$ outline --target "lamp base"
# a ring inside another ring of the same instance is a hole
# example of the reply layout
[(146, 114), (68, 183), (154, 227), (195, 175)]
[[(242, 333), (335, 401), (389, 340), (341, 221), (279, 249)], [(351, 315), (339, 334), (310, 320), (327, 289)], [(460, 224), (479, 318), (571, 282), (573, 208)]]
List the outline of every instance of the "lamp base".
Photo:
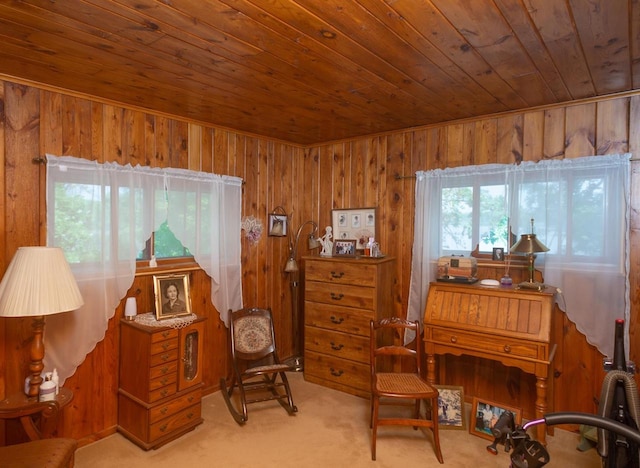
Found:
[(517, 288), (520, 289), (527, 289), (532, 290), (543, 291), (546, 287), (545, 283), (533, 282), (526, 281), (518, 284)]

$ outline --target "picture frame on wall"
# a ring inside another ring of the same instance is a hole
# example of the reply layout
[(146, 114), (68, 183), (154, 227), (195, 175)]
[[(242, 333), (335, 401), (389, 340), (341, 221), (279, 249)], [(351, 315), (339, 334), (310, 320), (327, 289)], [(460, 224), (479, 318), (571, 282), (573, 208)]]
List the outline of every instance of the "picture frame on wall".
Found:
[(155, 312), (157, 321), (191, 314), (191, 300), (188, 274), (170, 274), (166, 275), (154, 275)]
[(364, 208), (332, 209), (332, 221), (333, 237), (334, 241), (352, 239), (356, 239), (356, 251), (363, 251), (370, 237), (378, 241), (377, 207), (366, 207)]
[(471, 411), (471, 418), (469, 428), (469, 432), (474, 435), (493, 441), (495, 438), (490, 430), (495, 424), (501, 415), (506, 411), (513, 412), (515, 425), (521, 424), (522, 413), (522, 409), (509, 407), (501, 404), (480, 398), (474, 396)]
[(466, 430), (466, 414), (464, 400), (464, 390), (462, 386), (434, 385), (438, 390), (439, 394), (438, 399), (438, 424), (440, 429), (445, 429)]
[(288, 219), (287, 215), (283, 214), (278, 214), (270, 213), (268, 220), (268, 236), (273, 237), (287, 237)]

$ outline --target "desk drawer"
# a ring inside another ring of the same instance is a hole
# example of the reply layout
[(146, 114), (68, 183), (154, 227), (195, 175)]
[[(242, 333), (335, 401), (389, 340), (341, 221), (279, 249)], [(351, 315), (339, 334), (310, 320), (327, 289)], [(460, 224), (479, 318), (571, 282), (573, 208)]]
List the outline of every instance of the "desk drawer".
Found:
[(151, 392), (171, 384), (175, 384), (177, 380), (177, 371), (166, 375), (162, 375), (152, 379), (150, 379), (149, 384), (149, 388)]
[(150, 379), (155, 379), (159, 377), (173, 374), (177, 374), (177, 368), (178, 364), (176, 360), (172, 360), (164, 364), (157, 366), (151, 368), (150, 373)]
[(366, 391), (370, 391), (370, 369), (368, 364), (338, 358), (305, 350), (305, 370), (304, 368), (305, 375), (309, 375), (324, 380), (334, 382), (338, 384), (359, 389)]
[(446, 345), (459, 347), (465, 349), (471, 349), (479, 351), (484, 351), (496, 354), (502, 354), (530, 358), (538, 358), (541, 345), (534, 343), (526, 342), (497, 335), (485, 335), (462, 332), (458, 330), (442, 329), (433, 327), (431, 330), (431, 337), (432, 341)]
[(199, 388), (195, 391), (184, 395), (164, 404), (151, 408), (149, 412), (149, 419), (152, 424), (157, 422), (167, 417), (177, 413), (201, 401), (201, 389)]
[(165, 386), (150, 391), (148, 401), (151, 403), (168, 397), (175, 394), (177, 391), (177, 383), (173, 382)]
[(172, 339), (170, 340), (166, 340), (152, 343), (150, 347), (150, 354), (153, 355), (170, 351), (178, 348), (178, 339)]
[(170, 351), (158, 354), (151, 355), (150, 363), (152, 367), (158, 366), (164, 364), (168, 364), (174, 361), (177, 361), (178, 357), (178, 352), (177, 348)]
[(317, 261), (307, 261), (305, 271), (305, 281), (314, 281), (327, 282), (337, 284), (345, 284), (372, 287), (375, 287), (377, 275), (377, 265), (373, 264), (369, 264), (364, 261), (361, 263), (348, 263)]
[(347, 359), (364, 363), (368, 365), (369, 361), (369, 338), (345, 333), (328, 331), (323, 329), (307, 326), (305, 329), (305, 348), (312, 351), (330, 355), (339, 358)]
[(150, 440), (153, 441), (161, 437), (172, 433), (173, 431), (181, 429), (182, 427), (190, 425), (200, 421), (201, 417), (201, 404), (199, 403), (174, 414), (150, 426)]
[(166, 340), (173, 339), (177, 340), (178, 336), (178, 329), (168, 328), (161, 331), (151, 334), (151, 343), (155, 343)]
[(353, 307), (373, 310), (376, 306), (376, 291), (374, 288), (336, 284), (330, 284), (314, 281), (306, 281), (305, 296), (306, 301), (322, 303), (346, 307)]
[(372, 310), (351, 308), (321, 303), (310, 302), (305, 301), (305, 325), (364, 336), (369, 337), (370, 331), (370, 322), (374, 317), (374, 313)]

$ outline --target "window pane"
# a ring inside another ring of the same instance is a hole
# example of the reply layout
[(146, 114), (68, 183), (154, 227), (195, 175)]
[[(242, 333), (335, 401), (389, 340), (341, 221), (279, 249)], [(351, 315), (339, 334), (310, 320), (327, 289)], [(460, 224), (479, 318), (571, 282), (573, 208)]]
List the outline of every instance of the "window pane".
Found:
[(501, 185), (489, 185), (480, 187), (480, 198), (479, 203), (480, 207), (479, 220), (479, 240), (478, 244), (480, 252), (491, 252), (494, 247), (500, 247), (507, 248), (508, 217), (505, 212), (506, 202), (506, 188), (504, 184)]
[(572, 231), (571, 242), (572, 254), (582, 256), (605, 256), (605, 240), (604, 235), (606, 231), (604, 182), (603, 178), (585, 178), (576, 180), (573, 192), (573, 203), (571, 221)]
[(531, 232), (531, 220), (534, 219), (534, 233), (543, 244), (550, 249), (548, 254), (561, 255), (567, 255), (568, 238), (567, 223), (569, 218), (568, 181), (539, 182), (527, 183), (520, 186), (517, 214), (518, 237), (523, 234)]
[[(54, 222), (48, 224), (50, 229), (54, 228), (53, 239), (53, 244), (63, 249), (69, 263), (92, 262), (100, 261), (103, 253), (100, 246), (110, 249), (111, 242), (103, 242), (102, 233), (95, 227), (102, 225), (99, 218), (102, 212), (110, 213), (110, 191), (109, 187), (102, 188), (96, 185), (69, 183), (56, 183), (55, 188), (54, 208), (55, 218)], [(107, 251), (103, 254), (108, 257), (111, 252)]]
[(441, 206), (442, 214), (441, 233), (442, 251), (451, 251), (455, 252), (466, 251), (468, 252), (472, 250), (473, 213), (473, 187), (455, 187), (453, 188), (443, 188)]
[(184, 247), (167, 226), (167, 222), (164, 222), (154, 234), (154, 252), (157, 259), (191, 256), (190, 252)]

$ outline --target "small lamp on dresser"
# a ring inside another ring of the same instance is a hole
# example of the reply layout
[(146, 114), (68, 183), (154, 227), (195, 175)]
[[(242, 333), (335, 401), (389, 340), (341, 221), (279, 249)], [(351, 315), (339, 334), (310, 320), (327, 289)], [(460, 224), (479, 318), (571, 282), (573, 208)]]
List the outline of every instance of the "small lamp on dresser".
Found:
[(71, 269), (61, 249), (56, 247), (43, 247), (32, 246), (19, 248), (8, 267), (0, 285), (0, 317), (33, 317), (32, 325), (33, 337), (30, 352), (30, 364), (29, 368), (32, 373), (28, 390), (28, 398), (37, 398), (42, 380), (41, 373), (44, 367), (43, 360), (45, 353), (43, 338), (44, 328), (44, 316), (79, 309), (84, 303)]
[(549, 248), (544, 245), (536, 236), (534, 233), (534, 219), (531, 219), (531, 233), (527, 234), (522, 234), (520, 240), (514, 245), (510, 249), (511, 252), (520, 253), (526, 255), (528, 262), (528, 269), (529, 277), (528, 281), (519, 282), (518, 288), (531, 289), (542, 291), (546, 286), (542, 283), (536, 282), (534, 278), (535, 271), (534, 264), (537, 253), (549, 251)]

